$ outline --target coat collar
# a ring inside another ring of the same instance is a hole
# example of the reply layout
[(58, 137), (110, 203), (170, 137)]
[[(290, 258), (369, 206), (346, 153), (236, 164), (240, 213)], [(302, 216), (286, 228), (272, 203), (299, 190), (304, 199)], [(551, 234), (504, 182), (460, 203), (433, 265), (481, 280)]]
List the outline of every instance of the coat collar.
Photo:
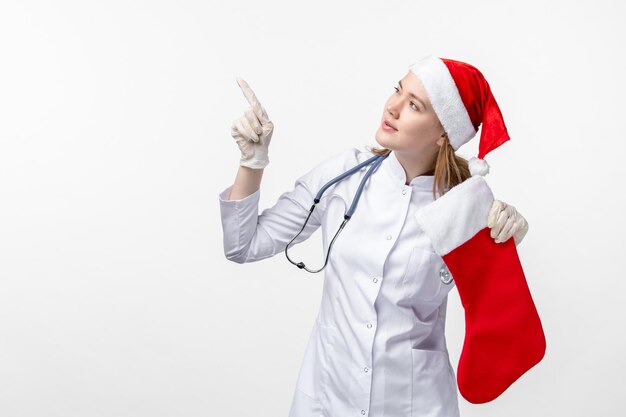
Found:
[[(403, 167), (397, 158), (395, 152), (391, 151), (388, 157), (383, 160), (382, 165), (386, 171), (390, 174), (394, 182), (398, 183), (401, 187), (406, 185), (406, 174)], [(415, 190), (432, 190), (434, 182), (434, 175), (421, 175), (412, 179), (409, 185)]]

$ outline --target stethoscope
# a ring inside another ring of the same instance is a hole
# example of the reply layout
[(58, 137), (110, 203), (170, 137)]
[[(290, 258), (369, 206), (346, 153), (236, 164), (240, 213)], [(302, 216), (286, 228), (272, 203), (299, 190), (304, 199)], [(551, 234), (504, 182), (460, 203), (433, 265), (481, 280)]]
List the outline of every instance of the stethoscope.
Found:
[[(354, 212), (366, 181), (382, 162), (390, 153), (382, 155), (376, 155), (363, 162), (351, 169), (327, 182), (318, 192), (311, 207), (304, 224), (301, 229), (287, 245), (285, 249), (285, 254), (288, 260), (299, 268), (307, 271), (311, 273), (316, 273), (321, 271), (326, 267), (331, 249), (334, 242), (349, 220)], [(329, 245), (324, 264), (319, 270), (312, 270), (307, 268), (303, 262), (296, 263), (291, 260), (287, 252), (289, 247), (295, 239), (299, 236), (306, 226), (307, 223), (316, 206), (319, 202), (324, 192), (332, 185), (353, 174), (366, 165), (372, 165), (362, 179), (352, 203), (350, 207), (344, 215), (344, 219), (335, 235)]]
[[(363, 190), (365, 184), (374, 171), (379, 167), (383, 160), (389, 156), (390, 152), (383, 155), (376, 155), (361, 163), (351, 169), (327, 182), (318, 192), (310, 209), (307, 217), (301, 229), (287, 245), (285, 249), (285, 254), (288, 260), (299, 268), (311, 273), (317, 273), (323, 270), (327, 265), (331, 249), (334, 242), (352, 216), (355, 210)], [(312, 270), (307, 268), (303, 262), (297, 262), (292, 261), (288, 254), (288, 248), (302, 232), (306, 226), (310, 217), (323, 194), (329, 187), (356, 172), (368, 165), (372, 165), (369, 169), (361, 181), (350, 208), (345, 212), (343, 221), (329, 245), (324, 264), (319, 270)], [(445, 266), (440, 271), (440, 276), (443, 283), (448, 284), (453, 280)]]

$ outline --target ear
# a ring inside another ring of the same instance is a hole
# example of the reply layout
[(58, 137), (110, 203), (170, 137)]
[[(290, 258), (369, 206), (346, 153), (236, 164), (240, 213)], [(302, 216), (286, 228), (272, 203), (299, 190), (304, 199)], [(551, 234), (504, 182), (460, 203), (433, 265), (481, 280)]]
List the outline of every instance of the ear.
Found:
[(445, 133), (443, 133), (437, 141), (436, 140), (437, 145), (441, 147), (443, 145), (445, 138)]

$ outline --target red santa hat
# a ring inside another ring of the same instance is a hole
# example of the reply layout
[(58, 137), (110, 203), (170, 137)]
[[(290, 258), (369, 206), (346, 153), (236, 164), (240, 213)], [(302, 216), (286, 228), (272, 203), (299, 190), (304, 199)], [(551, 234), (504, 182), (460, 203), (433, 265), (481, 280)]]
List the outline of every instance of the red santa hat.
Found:
[(472, 65), (459, 61), (429, 55), (411, 65), (410, 69), (422, 83), (437, 115), (448, 136), (453, 149), (456, 150), (475, 136), (482, 123), (478, 157), (472, 157), (469, 161), (469, 167), (472, 175), (486, 175), (489, 171), (489, 166), (483, 158), (489, 152), (510, 139), (501, 112), (488, 83), (482, 73)]

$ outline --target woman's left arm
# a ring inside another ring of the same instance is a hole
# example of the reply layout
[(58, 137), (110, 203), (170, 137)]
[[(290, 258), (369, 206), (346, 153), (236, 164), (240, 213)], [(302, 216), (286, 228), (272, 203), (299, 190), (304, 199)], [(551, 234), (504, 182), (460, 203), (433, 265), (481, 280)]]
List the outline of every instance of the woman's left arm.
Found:
[(499, 200), (494, 200), (493, 204), (488, 215), (487, 226), (491, 228), (491, 236), (497, 244), (506, 241), (513, 236), (516, 247), (522, 241), (528, 230), (528, 224), (525, 218), (518, 212), (514, 206), (505, 203)]

